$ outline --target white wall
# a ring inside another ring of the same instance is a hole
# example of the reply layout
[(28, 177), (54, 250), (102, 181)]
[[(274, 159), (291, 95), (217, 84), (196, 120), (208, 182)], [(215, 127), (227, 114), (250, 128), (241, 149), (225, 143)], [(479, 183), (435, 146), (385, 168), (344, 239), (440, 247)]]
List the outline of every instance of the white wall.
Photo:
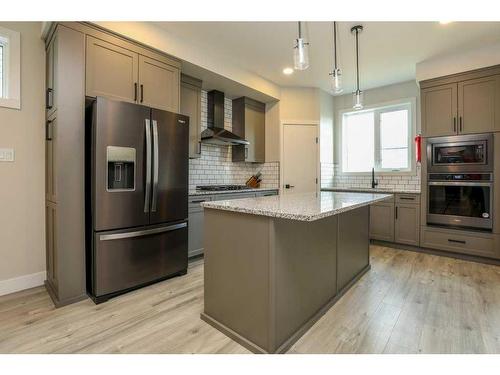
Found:
[(416, 64), (416, 81), (419, 82), (425, 80), (444, 76), (468, 71), (500, 64), (500, 42), (495, 44), (483, 45), (477, 48), (468, 50), (462, 50), (449, 54), (434, 57), (434, 58), (420, 62)]
[(21, 110), (0, 108), (0, 148), (15, 148), (15, 162), (0, 162), (0, 292), (3, 285), (14, 285), (10, 282), (5, 284), (5, 280), (38, 273), (37, 280), (42, 282), (45, 269), (45, 251), (44, 178), (45, 163), (44, 138), (44, 108), (45, 62), (44, 44), (40, 37), (41, 22), (1, 22), (0, 26), (21, 32)]

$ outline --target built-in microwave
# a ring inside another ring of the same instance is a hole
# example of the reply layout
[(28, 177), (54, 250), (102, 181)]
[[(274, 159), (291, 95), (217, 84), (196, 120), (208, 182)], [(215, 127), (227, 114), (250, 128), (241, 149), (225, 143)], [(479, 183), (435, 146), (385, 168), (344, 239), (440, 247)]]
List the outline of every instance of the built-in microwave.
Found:
[(428, 173), (450, 173), (473, 172), (493, 172), (493, 134), (476, 134), (474, 135), (465, 135), (427, 138), (427, 149)]

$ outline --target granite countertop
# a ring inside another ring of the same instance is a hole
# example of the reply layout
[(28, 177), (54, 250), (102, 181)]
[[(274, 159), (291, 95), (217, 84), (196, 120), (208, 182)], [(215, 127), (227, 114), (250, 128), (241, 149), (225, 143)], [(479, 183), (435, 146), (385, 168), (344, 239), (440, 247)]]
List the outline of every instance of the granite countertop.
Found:
[(252, 198), (246, 198), (234, 200), (228, 200), (205, 202), (201, 205), (206, 208), (222, 210), (264, 216), (303, 221), (313, 221), (345, 212), (391, 198), (392, 194), (355, 193), (349, 192), (335, 192), (323, 191), (319, 193), (305, 193), (289, 194)]
[(393, 194), (397, 193), (404, 194), (419, 194), (422, 192), (419, 190), (415, 190), (399, 188), (361, 188), (354, 187), (350, 188), (340, 187), (333, 187), (329, 188), (323, 188), (320, 190), (325, 191), (348, 192), (357, 192), (380, 193), (388, 193)]
[(247, 189), (236, 190), (214, 191), (206, 191), (192, 190), (188, 192), (188, 195), (191, 196), (214, 195), (219, 194), (225, 194), (246, 193), (255, 192), (278, 191), (278, 188), (249, 188)]

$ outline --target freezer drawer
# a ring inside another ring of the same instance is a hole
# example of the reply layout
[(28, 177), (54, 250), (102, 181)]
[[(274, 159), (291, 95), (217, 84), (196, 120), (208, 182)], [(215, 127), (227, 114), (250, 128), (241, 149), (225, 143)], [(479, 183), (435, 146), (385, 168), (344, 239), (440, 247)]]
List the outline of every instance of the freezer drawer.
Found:
[(187, 268), (187, 238), (188, 234), (186, 222), (176, 224), (123, 231), (95, 233), (93, 254), (95, 258), (94, 269), (95, 280), (93, 280), (94, 292), (94, 297), (98, 297), (116, 293), (147, 284), (171, 276), (185, 272)]

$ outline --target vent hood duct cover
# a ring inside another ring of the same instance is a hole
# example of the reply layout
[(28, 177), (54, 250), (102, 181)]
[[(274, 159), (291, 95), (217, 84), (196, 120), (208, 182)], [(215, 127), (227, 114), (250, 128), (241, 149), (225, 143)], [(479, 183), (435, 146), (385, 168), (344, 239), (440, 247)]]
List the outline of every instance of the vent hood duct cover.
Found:
[(231, 145), (247, 145), (250, 143), (233, 133), (225, 129), (224, 128), (224, 93), (216, 90), (211, 90), (207, 95), (208, 108), (207, 129), (201, 133), (201, 139), (203, 143), (228, 146)]

